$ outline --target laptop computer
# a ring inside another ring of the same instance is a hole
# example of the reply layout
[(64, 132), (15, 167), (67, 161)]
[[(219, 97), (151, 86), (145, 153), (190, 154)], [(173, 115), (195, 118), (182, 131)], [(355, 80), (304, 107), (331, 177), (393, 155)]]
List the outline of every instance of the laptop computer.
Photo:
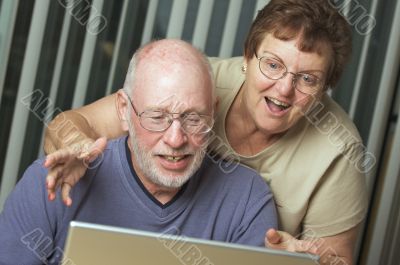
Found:
[(261, 247), (255, 247), (186, 237), (178, 235), (170, 235), (130, 229), (72, 221), (70, 225), (64, 252), (63, 265), (86, 265), (90, 264), (103, 265), (117, 264), (164, 265), (174, 265), (178, 264), (191, 265), (264, 265), (268, 264), (291, 265), (317, 265), (318, 257), (313, 255), (273, 250)]

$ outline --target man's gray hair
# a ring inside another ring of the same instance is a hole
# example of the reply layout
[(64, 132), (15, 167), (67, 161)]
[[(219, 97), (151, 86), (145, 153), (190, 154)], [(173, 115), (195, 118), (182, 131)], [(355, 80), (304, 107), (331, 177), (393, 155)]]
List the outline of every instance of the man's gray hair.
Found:
[(140, 51), (142, 49), (138, 49), (134, 54), (131, 60), (130, 61), (126, 76), (124, 83), (123, 88), (124, 91), (127, 95), (132, 96), (132, 94), (134, 86), (135, 72), (137, 64), (137, 55)]

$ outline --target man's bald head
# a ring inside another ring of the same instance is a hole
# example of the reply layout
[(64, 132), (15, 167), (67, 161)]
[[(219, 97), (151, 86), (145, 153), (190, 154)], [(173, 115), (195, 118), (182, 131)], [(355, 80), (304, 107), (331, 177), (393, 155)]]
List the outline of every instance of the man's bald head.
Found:
[[(184, 41), (176, 39), (164, 39), (162, 40), (154, 41), (147, 44), (138, 49), (133, 56), (129, 66), (124, 85), (124, 89), (129, 95), (133, 95), (133, 90), (137, 88), (137, 79), (141, 77), (144, 72), (162, 72), (165, 74), (179, 74), (178, 72), (182, 69), (188, 70), (189, 69), (204, 77), (204, 87), (209, 87), (212, 89), (213, 103), (215, 99), (214, 86), (214, 81), (212, 71), (208, 60), (203, 53), (188, 43)], [(153, 78), (157, 78), (156, 74)]]

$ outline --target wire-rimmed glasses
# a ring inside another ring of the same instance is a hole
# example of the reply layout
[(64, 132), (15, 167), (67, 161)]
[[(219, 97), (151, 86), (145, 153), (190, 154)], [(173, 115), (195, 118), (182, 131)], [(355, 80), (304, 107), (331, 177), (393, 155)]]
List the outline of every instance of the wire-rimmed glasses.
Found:
[(141, 126), (145, 129), (149, 131), (156, 132), (162, 132), (168, 129), (171, 125), (175, 119), (179, 120), (181, 127), (185, 133), (190, 134), (205, 134), (211, 131), (214, 123), (213, 117), (207, 115), (199, 114), (195, 112), (181, 113), (173, 113), (158, 109), (151, 109), (143, 111), (139, 113), (134, 106), (132, 100), (129, 95), (127, 95), (134, 112), (138, 118)]
[(275, 58), (271, 55), (265, 55), (259, 58), (255, 52), (255, 55), (259, 62), (259, 68), (262, 74), (266, 77), (273, 80), (278, 80), (284, 78), (288, 73), (293, 75), (292, 83), (295, 88), (302, 93), (309, 95), (314, 95), (318, 93), (322, 88), (324, 84), (321, 79), (314, 74), (309, 72), (304, 72), (294, 73), (287, 71), (287, 67), (280, 61)]

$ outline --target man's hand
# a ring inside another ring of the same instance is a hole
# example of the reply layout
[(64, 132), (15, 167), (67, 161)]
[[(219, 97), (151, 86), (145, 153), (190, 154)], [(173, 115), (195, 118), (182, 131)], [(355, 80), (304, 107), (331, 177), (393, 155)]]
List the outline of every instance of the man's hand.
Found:
[(265, 239), (265, 246), (269, 248), (280, 250), (284, 250), (292, 252), (310, 253), (316, 255), (318, 250), (318, 245), (317, 247), (316, 242), (297, 239), (288, 233), (283, 231), (278, 231), (274, 229), (269, 229), (266, 234)]
[(46, 178), (46, 186), (48, 193), (48, 197), (50, 201), (54, 200), (56, 196), (56, 189), (61, 188), (62, 199), (65, 205), (69, 206), (72, 204), (72, 200), (69, 195), (71, 189), (85, 173), (88, 166), (94, 159), (103, 152), (107, 143), (106, 137), (103, 137), (98, 139), (94, 142), (90, 140), (86, 140), (68, 147), (59, 150), (47, 156), (44, 165), (48, 170), (48, 174)]

